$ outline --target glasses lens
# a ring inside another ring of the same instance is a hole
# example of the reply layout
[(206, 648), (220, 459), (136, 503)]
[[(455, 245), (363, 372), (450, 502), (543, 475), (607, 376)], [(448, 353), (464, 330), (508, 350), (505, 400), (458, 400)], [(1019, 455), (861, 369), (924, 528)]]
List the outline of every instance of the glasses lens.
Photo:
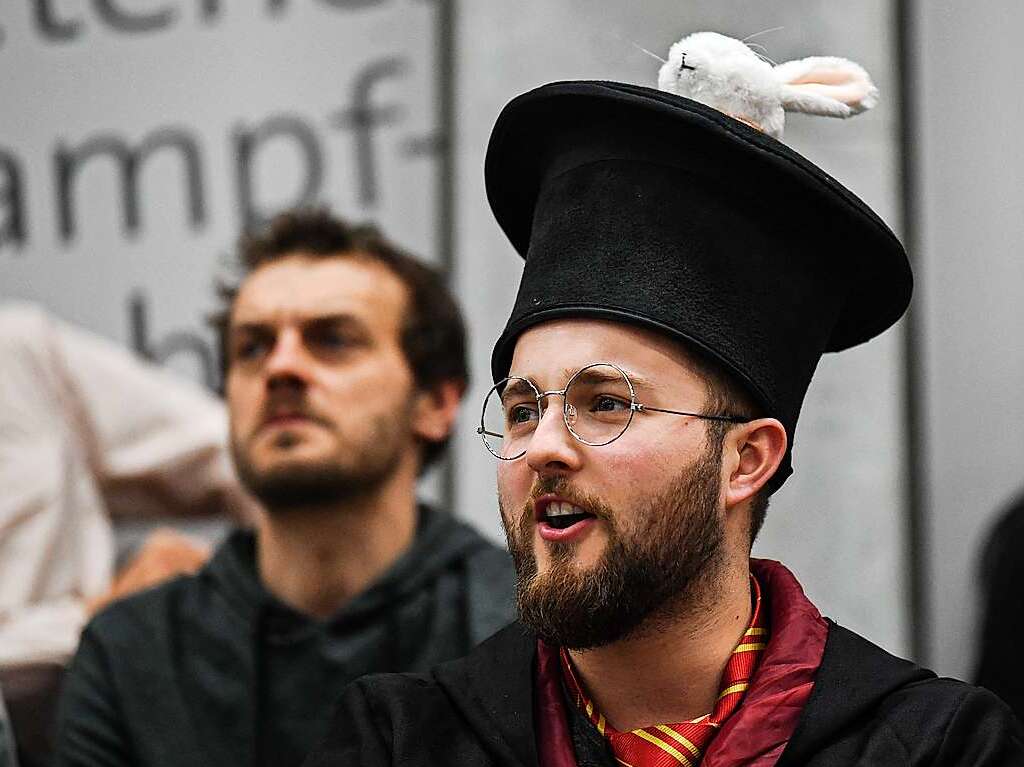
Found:
[(512, 460), (523, 455), (539, 418), (536, 389), (526, 378), (510, 377), (495, 385), (485, 398), (480, 431), (488, 450), (496, 457), (506, 460)]
[(613, 366), (605, 364), (595, 364), (582, 369), (573, 377), (567, 388), (565, 400), (566, 423), (577, 438), (589, 445), (604, 445), (618, 438), (626, 429), (632, 418), (633, 394), (628, 380), (623, 373)]

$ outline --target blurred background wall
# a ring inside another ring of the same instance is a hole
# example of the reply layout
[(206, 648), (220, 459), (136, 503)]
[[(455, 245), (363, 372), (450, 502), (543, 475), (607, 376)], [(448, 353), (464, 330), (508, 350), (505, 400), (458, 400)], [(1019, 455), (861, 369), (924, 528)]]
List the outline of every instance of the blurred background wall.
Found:
[(843, 5), (817, 0), (647, 2), (447, 0), (25, 0), (0, 10), (0, 298), (27, 298), (213, 385), (217, 379), (211, 335), (202, 320), (216, 305), (211, 287), (239, 228), (287, 205), (325, 202), (347, 217), (376, 219), (393, 238), (449, 269), (470, 324), (474, 383), (463, 413), (452, 469), (429, 480), (425, 493), (452, 501), (458, 513), (498, 538), (493, 463), (472, 432), (480, 396), (487, 387), (489, 352), (511, 305), (521, 264), (491, 218), (483, 193), (482, 163), (491, 124), (503, 104), (524, 90), (558, 78), (608, 78), (653, 85), (658, 63), (637, 46), (661, 55), (683, 33), (710, 28), (760, 43), (776, 62), (817, 53), (849, 56), (869, 69), (883, 93), (880, 107), (850, 123), (790, 116), (786, 139), (863, 198), (909, 243), (919, 279), (912, 318), (866, 346), (823, 360), (805, 404), (795, 446), (795, 475), (775, 498), (757, 552), (790, 563), (824, 612), (887, 647), (961, 676), (971, 673), (975, 552), (994, 511), (1024, 482), (1024, 458), (1014, 425), (1024, 422), (1022, 324), (1021, 199), (1015, 176), (1023, 161), (1009, 134), (1019, 122), (1012, 40), (1024, 12), (1008, 1), (981, 6), (882, 0)]
[(925, 449), (925, 525), (919, 545), (925, 550), (924, 569), (927, 654), (939, 670), (956, 676), (971, 673), (978, 612), (976, 593), (979, 548), (999, 512), (1024, 489), (1024, 451), (1020, 434), (1024, 419), (1024, 214), (1024, 155), (1019, 138), (1024, 112), (1020, 83), (1018, 31), (1024, 24), (1024, 5), (1006, 1), (975, 4), (918, 2), (913, 14), (914, 130), (910, 146), (918, 170), (910, 202), (917, 225), (916, 249), (920, 263), (915, 305), (920, 324), (919, 344), (913, 353), (920, 355), (923, 411), (918, 439)]

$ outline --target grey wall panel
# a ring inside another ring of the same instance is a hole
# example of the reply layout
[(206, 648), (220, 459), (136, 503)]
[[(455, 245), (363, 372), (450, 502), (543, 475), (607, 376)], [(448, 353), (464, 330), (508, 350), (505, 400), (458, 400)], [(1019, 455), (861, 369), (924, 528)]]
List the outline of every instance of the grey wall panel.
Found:
[(918, 85), (922, 275), (919, 296), (924, 334), (929, 490), (927, 559), (932, 621), (929, 627), (933, 663), (939, 672), (962, 676), (972, 674), (977, 620), (977, 559), (980, 546), (997, 511), (1024, 488), (1024, 460), (1020, 432), (1024, 419), (1024, 342), (1020, 339), (1024, 323), (1024, 219), (1022, 215), (1024, 162), (1019, 136), (1024, 119), (1024, 100), (1020, 91), (1019, 35), (1024, 23), (1024, 5), (1008, 0), (976, 4), (916, 3), (916, 81)]

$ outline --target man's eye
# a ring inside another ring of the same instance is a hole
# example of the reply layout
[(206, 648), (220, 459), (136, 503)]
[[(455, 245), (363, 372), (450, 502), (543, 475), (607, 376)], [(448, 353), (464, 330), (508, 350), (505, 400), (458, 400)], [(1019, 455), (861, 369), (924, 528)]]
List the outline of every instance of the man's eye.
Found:
[(335, 348), (339, 348), (348, 344), (348, 339), (338, 333), (324, 333), (319, 340), (322, 345)]
[(629, 403), (625, 402), (619, 398), (606, 395), (598, 395), (594, 400), (590, 410), (593, 412), (615, 412), (629, 409)]
[(536, 419), (536, 405), (524, 405), (513, 405), (508, 411), (507, 417), (510, 425), (524, 425)]
[(258, 340), (246, 340), (237, 344), (235, 350), (235, 357), (240, 360), (252, 360), (265, 353), (267, 346), (265, 342)]
[(355, 340), (349, 335), (339, 331), (326, 330), (315, 334), (310, 340), (314, 344), (320, 348), (335, 351), (341, 350), (349, 347), (355, 345)]

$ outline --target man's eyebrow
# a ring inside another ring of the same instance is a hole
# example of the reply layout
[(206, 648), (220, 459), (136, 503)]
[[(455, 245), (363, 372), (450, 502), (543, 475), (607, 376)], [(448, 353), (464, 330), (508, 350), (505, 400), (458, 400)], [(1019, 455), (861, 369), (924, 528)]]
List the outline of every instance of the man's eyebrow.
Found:
[(348, 326), (360, 329), (365, 329), (367, 325), (365, 321), (353, 315), (345, 313), (337, 313), (333, 314), (318, 315), (301, 319), (300, 324), (306, 327), (327, 326), (333, 325)]
[[(564, 368), (560, 373), (560, 377), (567, 382), (575, 376), (575, 380), (597, 384), (621, 381), (621, 374), (607, 363), (593, 363), (598, 366), (604, 364), (604, 368)], [(533, 381), (526, 376), (512, 374), (511, 380), (501, 392), (501, 396), (535, 394), (532, 388), (524, 381)], [(651, 390), (659, 388), (652, 380), (640, 374), (621, 368), (635, 388)]]
[(500, 395), (503, 401), (508, 397), (524, 397), (535, 398), (537, 393), (533, 387), (527, 381), (520, 378), (514, 378), (500, 391)]
[[(298, 324), (303, 327), (333, 325), (346, 325), (362, 329), (366, 328), (366, 323), (361, 319), (351, 314), (345, 313), (328, 313), (330, 314), (314, 315), (297, 318)], [(278, 326), (276, 322), (270, 319), (253, 319), (239, 322), (230, 327), (232, 332), (242, 331), (247, 332), (275, 332)]]
[(229, 330), (229, 334), (239, 334), (243, 333), (254, 334), (267, 334), (275, 332), (273, 324), (256, 321), (248, 321), (230, 325)]
[[(621, 374), (608, 365), (602, 367), (585, 369), (576, 379), (592, 383), (608, 383), (621, 380)], [(629, 380), (635, 388), (644, 388), (648, 389), (655, 388), (655, 384), (649, 379), (639, 374), (630, 371), (620, 365)], [(567, 380), (578, 371), (566, 368), (563, 372), (563, 377)]]
[(658, 385), (652, 380), (642, 375), (629, 371), (625, 371), (630, 381), (636, 389), (652, 389), (657, 388)]

